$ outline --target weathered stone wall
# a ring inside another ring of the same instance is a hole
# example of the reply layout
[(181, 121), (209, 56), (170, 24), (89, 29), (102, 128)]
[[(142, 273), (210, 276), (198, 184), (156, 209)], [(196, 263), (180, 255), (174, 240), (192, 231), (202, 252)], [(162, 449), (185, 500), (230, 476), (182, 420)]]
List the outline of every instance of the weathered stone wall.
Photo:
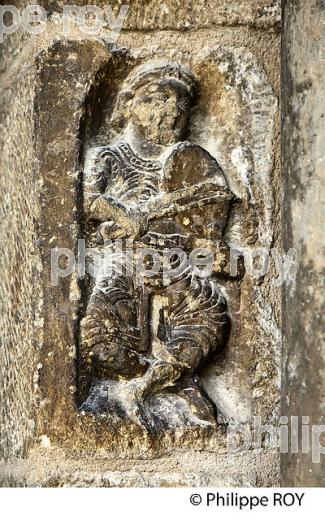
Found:
[(14, 84), (1, 92), (1, 155), (2, 171), (0, 183), (1, 187), (1, 264), (2, 274), (0, 283), (1, 289), (1, 419), (1, 456), (22, 455), (26, 441), (32, 434), (35, 425), (33, 409), (34, 375), (36, 368), (36, 353), (39, 345), (36, 333), (41, 302), (41, 294), (37, 274), (40, 265), (37, 249), (37, 223), (39, 219), (38, 206), (37, 166), (33, 149), (34, 119), (34, 97), (33, 70), (28, 73), (16, 76)]
[[(282, 83), (283, 89), (283, 156), (284, 248), (296, 248), (298, 259), (298, 268), (296, 274), (285, 287), (283, 303), (284, 332), (283, 381), (283, 415), (299, 417), (299, 430), (302, 416), (306, 418), (305, 425), (323, 425), (325, 414), (324, 405), (325, 375), (324, 326), (324, 235), (322, 223), (324, 219), (325, 168), (324, 157), (324, 101), (325, 47), (324, 38), (325, 2), (309, 0), (309, 2), (299, 1), (287, 2), (284, 12), (283, 69)], [(324, 457), (317, 463), (313, 463), (314, 452), (306, 454), (291, 453), (282, 455), (282, 481), (285, 485), (300, 486), (324, 486), (325, 480)]]
[[(75, 330), (79, 294), (75, 277), (67, 278), (57, 289), (49, 284), (49, 253), (52, 246), (75, 248), (79, 230), (77, 201), (81, 171), (80, 156), (83, 143), (83, 118), (89, 93), (96, 84), (101, 69), (114, 73), (112, 89), (130, 66), (149, 58), (166, 57), (191, 63), (203, 84), (201, 108), (207, 119), (197, 119), (195, 135), (220, 162), (238, 194), (244, 192), (242, 179), (247, 177), (256, 201), (256, 214), (259, 224), (255, 246), (273, 247), (280, 244), (281, 215), (280, 211), (279, 122), (277, 103), (280, 64), (279, 1), (194, 2), (185, 6), (183, 2), (131, 2), (128, 15), (116, 45), (117, 49), (127, 49), (129, 62), (121, 62), (119, 72), (115, 73), (117, 58), (112, 59), (110, 47), (95, 38), (86, 37), (73, 27), (67, 40), (62, 37), (61, 24), (62, 2), (42, 2), (50, 15), (46, 31), (39, 36), (28, 36), (22, 29), (6, 38), (0, 50), (2, 58), (0, 83), (3, 107), (1, 143), (4, 160), (1, 187), (6, 222), (2, 238), (6, 251), (2, 288), (4, 343), (1, 382), (1, 441), (2, 457), (13, 460), (2, 469), (6, 481), (18, 485), (221, 485), (275, 485), (279, 480), (278, 456), (272, 452), (248, 453), (241, 457), (227, 457), (225, 432), (220, 428), (212, 441), (166, 439), (156, 445), (143, 438), (131, 438), (111, 439), (104, 428), (76, 417)], [(227, 291), (234, 291), (233, 330), (226, 355), (219, 365), (209, 367), (204, 375), (205, 387), (226, 420), (247, 421), (256, 413), (268, 422), (277, 416), (280, 396), (281, 308), (281, 289), (270, 282), (276, 275), (273, 269), (259, 280), (243, 279), (239, 300), (231, 285)], [(230, 153), (235, 149), (243, 154), (246, 146), (253, 159)], [(210, 116), (219, 117), (219, 125), (209, 126)], [(158, 471), (155, 460), (142, 460), (160, 455)], [(180, 449), (184, 463), (179, 466)], [(24, 462), (12, 458), (26, 456)]]

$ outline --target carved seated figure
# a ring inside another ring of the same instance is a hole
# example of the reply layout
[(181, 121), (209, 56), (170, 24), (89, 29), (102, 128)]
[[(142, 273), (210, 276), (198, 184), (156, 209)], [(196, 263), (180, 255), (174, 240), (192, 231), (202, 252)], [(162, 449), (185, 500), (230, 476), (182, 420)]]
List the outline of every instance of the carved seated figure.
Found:
[[(153, 432), (181, 427), (210, 427), (215, 424), (212, 405), (200, 389), (198, 373), (210, 357), (225, 345), (230, 325), (226, 301), (215, 272), (203, 276), (186, 265), (167, 283), (161, 273), (138, 284), (134, 275), (100, 276), (95, 280), (84, 317), (81, 322), (81, 378), (87, 391), (80, 410), (87, 413), (107, 415), (113, 424), (126, 422), (135, 423)], [(132, 238), (135, 252), (147, 246), (161, 251), (167, 248), (180, 248), (188, 253), (196, 247), (204, 246), (214, 251), (216, 246), (224, 243), (222, 237), (233, 196), (229, 190), (223, 173), (215, 159), (203, 148), (185, 139), (191, 109), (196, 98), (196, 82), (190, 71), (177, 64), (168, 63), (136, 68), (127, 80), (118, 100), (123, 101), (127, 126), (112, 145), (89, 149), (84, 170), (84, 207), (86, 219), (95, 226), (99, 241)]]

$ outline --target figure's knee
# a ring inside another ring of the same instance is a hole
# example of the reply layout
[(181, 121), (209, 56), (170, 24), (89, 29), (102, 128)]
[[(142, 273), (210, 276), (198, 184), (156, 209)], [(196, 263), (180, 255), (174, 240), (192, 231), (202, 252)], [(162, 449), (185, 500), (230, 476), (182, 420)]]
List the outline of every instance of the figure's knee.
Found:
[(136, 352), (131, 350), (120, 343), (113, 340), (101, 344), (97, 344), (92, 350), (88, 352), (87, 359), (88, 364), (94, 376), (100, 379), (105, 379), (110, 378), (117, 379), (121, 377), (127, 379), (131, 379), (143, 375), (146, 371), (148, 367), (148, 364), (143, 357)]
[(140, 337), (140, 331), (132, 324), (133, 309), (129, 304), (129, 300), (119, 300), (120, 305), (114, 305), (107, 303), (105, 310), (99, 307), (94, 303), (89, 306), (85, 317), (81, 320), (80, 329), (80, 352), (84, 363), (93, 376), (99, 378), (115, 378), (122, 377), (127, 379), (141, 375), (146, 371), (147, 364), (138, 352)]

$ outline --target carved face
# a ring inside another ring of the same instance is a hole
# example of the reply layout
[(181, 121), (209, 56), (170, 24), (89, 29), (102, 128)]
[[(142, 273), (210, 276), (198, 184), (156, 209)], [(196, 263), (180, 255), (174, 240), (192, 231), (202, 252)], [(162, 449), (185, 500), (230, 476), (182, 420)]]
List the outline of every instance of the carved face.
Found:
[(154, 143), (162, 145), (172, 144), (181, 140), (186, 130), (188, 123), (190, 104), (190, 98), (185, 88), (176, 80), (169, 79), (150, 83), (138, 89), (133, 100), (130, 115), (134, 126), (140, 137), (144, 138)]

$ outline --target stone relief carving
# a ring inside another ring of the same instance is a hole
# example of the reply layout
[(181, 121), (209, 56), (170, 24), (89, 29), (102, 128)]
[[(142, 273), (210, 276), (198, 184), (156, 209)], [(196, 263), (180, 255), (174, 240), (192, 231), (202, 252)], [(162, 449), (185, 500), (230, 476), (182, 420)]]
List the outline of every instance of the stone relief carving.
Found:
[[(174, 259), (175, 275), (167, 281), (162, 269), (154, 276), (142, 278), (140, 283), (133, 270), (109, 275), (101, 268), (89, 285), (86, 311), (80, 325), (80, 370), (83, 392), (82, 412), (107, 416), (112, 425), (134, 423), (154, 432), (174, 429), (178, 427), (205, 428), (215, 424), (215, 410), (200, 386), (199, 372), (226, 344), (230, 326), (226, 297), (218, 277), (227, 276), (227, 265), (216, 266), (211, 274), (205, 275), (184, 264), (176, 253)], [(88, 150), (84, 168), (84, 211), (87, 224), (87, 238), (93, 260), (108, 252), (116, 261), (122, 261), (122, 253), (114, 248), (114, 240), (128, 240), (132, 251), (131, 264), (150, 247), (159, 253), (176, 248), (189, 254), (193, 249), (201, 247), (214, 251), (227, 248), (223, 235), (231, 206), (236, 198), (229, 189), (224, 174), (218, 163), (204, 148), (186, 139), (191, 110), (195, 104), (198, 87), (192, 73), (181, 65), (172, 63), (149, 63), (135, 68), (126, 80), (116, 102), (116, 115), (121, 115), (121, 134), (108, 146), (92, 147)]]

